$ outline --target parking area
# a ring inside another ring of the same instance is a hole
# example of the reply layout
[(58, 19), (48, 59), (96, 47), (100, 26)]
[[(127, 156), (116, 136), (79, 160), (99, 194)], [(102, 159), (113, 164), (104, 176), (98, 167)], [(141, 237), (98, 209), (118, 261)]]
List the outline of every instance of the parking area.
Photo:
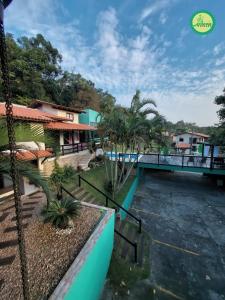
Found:
[(143, 227), (150, 235), (152, 239), (150, 254), (150, 263), (151, 273), (150, 282), (155, 288), (155, 299), (163, 300), (168, 299), (221, 300), (225, 299), (225, 190), (216, 186), (214, 182), (208, 177), (193, 173), (164, 172), (147, 169), (144, 173), (133, 202), (132, 211), (143, 220)]

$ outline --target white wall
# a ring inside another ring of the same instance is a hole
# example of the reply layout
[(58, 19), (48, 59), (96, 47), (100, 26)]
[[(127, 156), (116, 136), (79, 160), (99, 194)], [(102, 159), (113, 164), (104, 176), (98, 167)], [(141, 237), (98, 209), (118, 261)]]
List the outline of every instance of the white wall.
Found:
[(39, 109), (42, 111), (52, 114), (62, 117), (66, 118), (67, 116), (66, 114), (68, 113), (73, 114), (74, 118), (74, 120), (72, 120), (69, 122), (78, 124), (79, 122), (79, 114), (77, 113), (72, 112), (59, 109), (53, 108), (51, 105), (47, 104), (42, 104)]
[[(186, 133), (184, 134), (183, 134), (175, 136), (175, 142), (178, 143), (183, 143), (190, 144), (190, 140), (191, 136), (192, 138), (196, 138), (197, 139), (197, 143), (196, 144), (200, 142), (204, 142), (204, 138), (196, 135), (193, 135)], [(183, 141), (180, 141), (180, 138), (183, 138)], [(191, 143), (194, 144), (196, 143)]]

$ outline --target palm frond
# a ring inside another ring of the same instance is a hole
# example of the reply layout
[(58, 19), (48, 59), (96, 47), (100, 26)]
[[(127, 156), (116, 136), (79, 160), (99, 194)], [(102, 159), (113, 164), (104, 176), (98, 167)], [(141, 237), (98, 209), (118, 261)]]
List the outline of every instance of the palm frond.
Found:
[[(41, 187), (46, 195), (48, 203), (52, 198), (52, 196), (50, 190), (48, 186), (47, 178), (46, 178), (41, 174), (40, 174), (39, 170), (32, 166), (30, 163), (26, 162), (17, 161), (17, 169), (20, 176), (20, 177), (24, 177), (29, 178), (30, 181), (37, 186)], [(7, 174), (9, 177), (11, 173), (10, 157), (1, 157), (0, 160), (0, 174)]]

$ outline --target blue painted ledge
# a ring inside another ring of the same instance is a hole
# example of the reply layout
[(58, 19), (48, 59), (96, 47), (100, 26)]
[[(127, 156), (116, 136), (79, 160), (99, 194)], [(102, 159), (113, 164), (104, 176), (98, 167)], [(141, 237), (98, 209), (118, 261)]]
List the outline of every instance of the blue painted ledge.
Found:
[[(124, 208), (128, 211), (132, 203), (134, 195), (136, 191), (138, 184), (139, 180), (138, 176), (136, 176), (127, 194), (127, 195), (124, 200), (122, 206)], [(120, 209), (118, 213), (119, 214), (120, 214), (121, 221), (122, 219), (123, 221), (126, 217), (127, 213), (125, 212), (121, 209)]]

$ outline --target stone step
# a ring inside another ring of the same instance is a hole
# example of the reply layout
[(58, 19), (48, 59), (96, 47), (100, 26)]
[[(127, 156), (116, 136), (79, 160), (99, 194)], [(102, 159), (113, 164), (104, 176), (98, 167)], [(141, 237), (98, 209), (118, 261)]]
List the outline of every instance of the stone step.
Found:
[(4, 211), (4, 212), (9, 210), (14, 209), (15, 205), (13, 205), (15, 204), (11, 205), (1, 210), (3, 211)]
[[(17, 226), (11, 226), (13, 227), (9, 227), (4, 230), (4, 233), (13, 232), (13, 231), (17, 231)], [(23, 225), (24, 230), (26, 227), (27, 229), (28, 223), (24, 224)]]
[(3, 266), (9, 265), (12, 264), (16, 256), (14, 255), (6, 257), (3, 257), (5, 258), (0, 257), (0, 267)]
[(39, 202), (37, 201), (29, 201), (31, 202), (26, 202), (22, 204), (26, 206), (29, 205), (35, 205)]
[[(32, 214), (25, 214), (21, 217), (24, 219), (32, 218)], [(15, 216), (10, 220), (12, 221), (16, 221), (16, 217)]]
[(9, 247), (13, 247), (17, 246), (18, 242), (18, 240), (16, 239), (12, 240), (11, 240), (0, 242), (0, 249), (4, 249)]
[(95, 200), (91, 194), (89, 192), (88, 196), (87, 196), (85, 201), (90, 203), (94, 203), (95, 201)]
[(77, 192), (75, 196), (80, 200), (81, 198), (82, 200), (82, 198), (86, 192), (82, 187), (81, 189), (78, 194)]
[(84, 192), (82, 192), (81, 196), (79, 196), (80, 201), (86, 202), (85, 198), (86, 199), (88, 197), (89, 193), (84, 190)]
[(88, 200), (90, 197), (91, 196), (90, 193), (86, 192), (83, 196), (81, 200), (81, 201), (88, 202)]
[(2, 222), (6, 219), (9, 214), (9, 212), (5, 212), (1, 215), (0, 216), (0, 222)]

